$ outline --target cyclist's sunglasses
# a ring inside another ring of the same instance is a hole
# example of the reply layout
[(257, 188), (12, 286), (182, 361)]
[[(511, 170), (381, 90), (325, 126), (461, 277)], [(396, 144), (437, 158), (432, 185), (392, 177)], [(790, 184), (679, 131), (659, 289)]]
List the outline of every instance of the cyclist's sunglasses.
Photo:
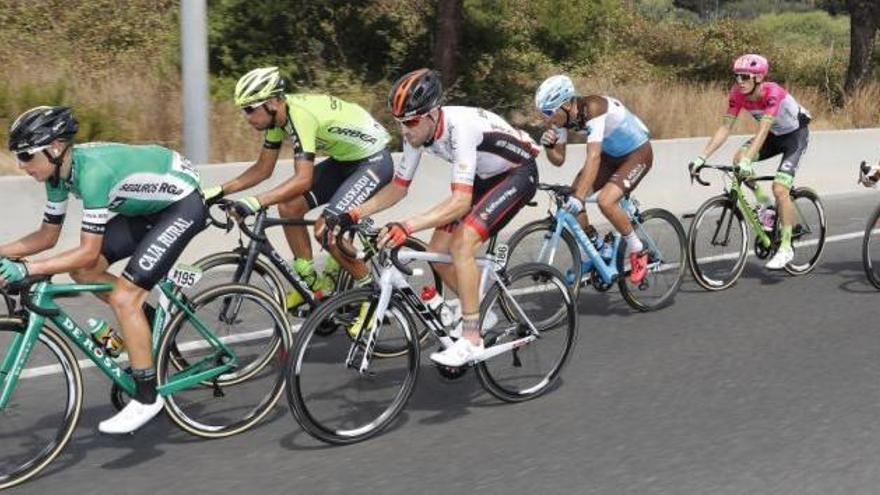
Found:
[(43, 147), (35, 148), (25, 151), (17, 152), (16, 155), (17, 158), (20, 163), (27, 163), (33, 160), (36, 155), (46, 149), (47, 147)]
[(251, 114), (265, 104), (265, 102), (259, 102), (246, 106), (242, 107), (242, 111), (246, 114), (250, 115)]
[(551, 118), (555, 114), (558, 109), (550, 110), (543, 110), (542, 108), (541, 113), (547, 118)]
[(414, 128), (420, 123), (422, 119), (426, 117), (425, 115), (419, 115), (406, 119), (396, 119), (402, 125), (409, 128)]
[(751, 74), (735, 74), (735, 78), (738, 83), (741, 83), (747, 81), (752, 80), (754, 76)]

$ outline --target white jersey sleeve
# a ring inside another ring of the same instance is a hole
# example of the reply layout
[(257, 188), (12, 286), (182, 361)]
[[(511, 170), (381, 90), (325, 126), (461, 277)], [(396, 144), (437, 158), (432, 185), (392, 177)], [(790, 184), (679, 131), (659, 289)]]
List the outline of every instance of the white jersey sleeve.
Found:
[(393, 182), (398, 185), (405, 187), (409, 187), (418, 167), (421, 158), (422, 148), (413, 148), (408, 142), (404, 141), (402, 157), (396, 168)]

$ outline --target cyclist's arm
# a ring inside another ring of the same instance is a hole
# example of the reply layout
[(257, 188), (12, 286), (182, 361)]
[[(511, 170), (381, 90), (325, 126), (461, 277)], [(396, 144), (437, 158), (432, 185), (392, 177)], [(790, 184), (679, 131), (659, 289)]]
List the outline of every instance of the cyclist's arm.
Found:
[(45, 275), (67, 273), (81, 268), (90, 267), (96, 264), (100, 258), (104, 235), (82, 231), (80, 238), (80, 245), (73, 249), (66, 251), (47, 259), (30, 262), (27, 266), (29, 275)]
[(751, 144), (744, 156), (754, 159), (758, 157), (759, 151), (765, 142), (773, 123), (773, 119), (763, 118), (760, 122), (758, 131), (751, 143)]
[(266, 207), (276, 204), (288, 201), (302, 195), (310, 190), (312, 186), (314, 167), (314, 156), (299, 156), (294, 160), (295, 175), (281, 184), (270, 190), (256, 196), (261, 206)]
[(601, 142), (587, 142), (587, 156), (583, 168), (576, 178), (575, 184), (573, 186), (577, 198), (584, 200), (592, 189), (594, 183), (598, 173), (601, 162), (601, 156), (602, 146)]
[(708, 144), (706, 146), (703, 151), (701, 156), (707, 159), (725, 143), (731, 132), (732, 126), (735, 121), (736, 120), (725, 117), (725, 122), (718, 128)]
[(553, 147), (544, 147), (549, 162), (553, 165), (558, 167), (563, 165), (566, 155), (567, 134), (567, 130), (563, 129), (555, 129), (559, 137)]
[(386, 185), (377, 193), (371, 198), (359, 206), (357, 208), (360, 217), (367, 217), (392, 207), (405, 197), (408, 193), (408, 187), (395, 181)]
[(268, 179), (272, 174), (280, 152), (280, 148), (268, 148), (264, 146), (261, 151), (257, 161), (241, 174), (235, 178), (222, 184), (223, 192), (226, 195), (235, 193), (252, 187)]
[(43, 222), (40, 226), (39, 229), (17, 240), (0, 246), (0, 257), (18, 258), (32, 255), (54, 247), (59, 239), (62, 226), (61, 224), (52, 224)]
[(471, 208), (472, 192), (464, 190), (454, 190), (452, 195), (444, 201), (440, 203), (423, 213), (410, 218), (405, 222), (416, 232), (430, 228), (442, 226), (459, 219), (465, 215)]

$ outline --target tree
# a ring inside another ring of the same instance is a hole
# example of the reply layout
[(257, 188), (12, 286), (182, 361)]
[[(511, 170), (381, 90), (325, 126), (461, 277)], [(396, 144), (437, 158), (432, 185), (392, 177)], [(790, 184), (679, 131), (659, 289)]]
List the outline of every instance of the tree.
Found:
[(433, 60), (436, 69), (440, 71), (444, 86), (448, 87), (454, 83), (457, 77), (457, 56), (460, 37), (460, 29), (463, 11), (463, 0), (440, 0), (437, 4), (435, 40), (433, 50)]
[(849, 11), (851, 27), (850, 31), (851, 43), (850, 57), (844, 89), (846, 94), (850, 95), (870, 78), (873, 72), (873, 58), (876, 34), (880, 25), (880, 6), (876, 0), (847, 0), (847, 7)]

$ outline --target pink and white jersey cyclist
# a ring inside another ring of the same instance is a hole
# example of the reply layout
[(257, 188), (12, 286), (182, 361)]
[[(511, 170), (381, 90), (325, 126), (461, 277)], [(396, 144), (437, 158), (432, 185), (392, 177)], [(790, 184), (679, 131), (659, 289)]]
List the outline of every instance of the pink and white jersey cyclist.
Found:
[[(808, 125), (811, 119), (809, 113), (779, 84), (765, 80), (769, 70), (769, 61), (760, 55), (746, 54), (736, 60), (733, 67), (736, 83), (730, 91), (728, 108), (723, 123), (701, 154), (692, 163), (692, 168), (701, 166), (726, 140), (736, 119), (743, 109), (747, 111), (759, 122), (759, 128), (755, 136), (745, 142), (734, 156), (734, 162), (740, 175), (747, 176), (753, 173), (753, 163), (781, 155), (782, 158), (773, 183), (773, 189), (781, 227), (781, 241), (779, 250), (765, 266), (769, 269), (781, 269), (793, 259), (794, 255), (791, 243), (791, 232), (794, 215), (794, 209), (789, 194), (802, 157), (807, 148), (809, 140)], [(769, 208), (770, 199), (757, 186), (754, 194), (763, 208)]]

